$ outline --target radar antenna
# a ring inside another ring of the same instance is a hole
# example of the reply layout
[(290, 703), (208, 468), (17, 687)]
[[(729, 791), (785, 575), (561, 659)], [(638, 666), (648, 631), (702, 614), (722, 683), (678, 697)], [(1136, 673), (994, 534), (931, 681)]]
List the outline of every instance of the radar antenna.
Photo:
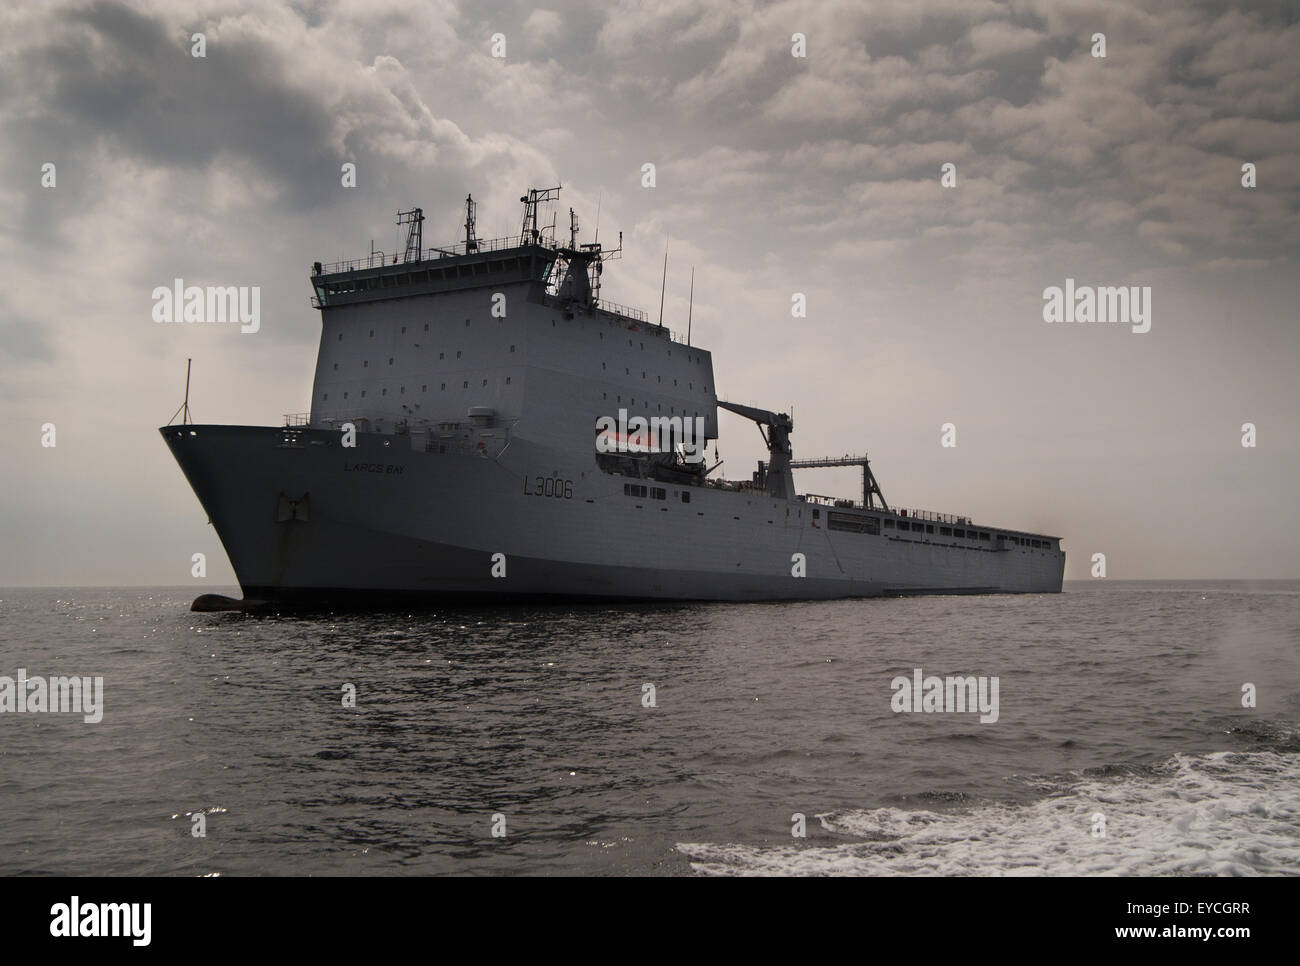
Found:
[(408, 229), (405, 252), (403, 258), (403, 262), (419, 262), (422, 251), (422, 224), (424, 217), (421, 208), (416, 207), (408, 211), (398, 211), (397, 216), (397, 225), (409, 225)]
[(619, 232), (619, 247), (612, 249), (602, 249), (601, 245), (597, 242), (583, 244), (578, 248), (589, 260), (589, 283), (592, 290), (594, 301), (599, 302), (603, 261), (621, 258), (622, 248), (622, 232)]
[(521, 245), (534, 244), (538, 243), (540, 236), (538, 228), (538, 205), (543, 202), (552, 201), (558, 201), (562, 185), (554, 188), (542, 189), (529, 189), (528, 194), (519, 199), (524, 205), (524, 211), (523, 224), (521, 230)]

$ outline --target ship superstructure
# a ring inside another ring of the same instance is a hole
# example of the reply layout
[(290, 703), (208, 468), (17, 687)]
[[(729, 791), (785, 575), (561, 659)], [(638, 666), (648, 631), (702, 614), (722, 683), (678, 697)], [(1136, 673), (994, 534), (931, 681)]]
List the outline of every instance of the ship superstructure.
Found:
[[(711, 354), (633, 309), (600, 299), (603, 265), (622, 251), (579, 241), (578, 220), (571, 210), (567, 245), (539, 223), (539, 207), (559, 200), (557, 188), (528, 191), (519, 235), (489, 240), (476, 237), (474, 200), (467, 199), (464, 239), (453, 245), (425, 249), (420, 209), (398, 213), (408, 232), (403, 252), (312, 267), (313, 304), (321, 311), (322, 329), (309, 414), (287, 416), (282, 427), (175, 425), (161, 430), (223, 542), (247, 599), (332, 599), (503, 600), (524, 598), (764, 600), (928, 593), (1059, 592), (1065, 559), (1057, 537), (975, 524), (963, 516), (890, 509), (866, 458), (794, 460), (789, 415), (717, 400)], [(769, 451), (749, 480), (717, 480), (706, 444), (716, 440), (719, 405), (757, 423)], [(792, 470), (831, 465), (861, 466), (864, 490), (860, 501), (796, 493)]]

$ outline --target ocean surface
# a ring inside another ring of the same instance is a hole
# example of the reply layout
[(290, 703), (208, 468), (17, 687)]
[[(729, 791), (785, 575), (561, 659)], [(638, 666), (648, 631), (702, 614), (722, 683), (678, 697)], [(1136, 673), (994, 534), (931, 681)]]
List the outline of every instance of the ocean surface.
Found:
[[(1063, 595), (890, 599), (784, 604), (581, 607), (261, 616), (190, 613), (193, 596), (222, 587), (0, 590), (0, 674), (103, 676), (103, 721), (71, 713), (0, 713), (0, 874), (264, 875), (437, 874), (1295, 875), (1300, 872), (1300, 582), (1091, 582), (1069, 582)], [(997, 677), (998, 720), (967, 711), (894, 712), (892, 680), (922, 674)], [(1243, 685), (1254, 684), (1257, 708), (1242, 707)], [(344, 707), (345, 684), (355, 688), (355, 707)]]

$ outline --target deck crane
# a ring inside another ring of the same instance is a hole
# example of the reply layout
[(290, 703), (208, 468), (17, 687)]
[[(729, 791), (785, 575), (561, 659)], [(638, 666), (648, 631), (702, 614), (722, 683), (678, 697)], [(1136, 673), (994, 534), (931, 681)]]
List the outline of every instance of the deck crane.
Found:
[(863, 473), (863, 507), (873, 509), (874, 501), (878, 497), (881, 508), (888, 511), (888, 505), (870, 467), (869, 459), (865, 455), (793, 461), (790, 437), (794, 427), (790, 415), (718, 400), (718, 406), (754, 421), (758, 426), (769, 451), (770, 461), (760, 461), (754, 480), (754, 485), (775, 498), (792, 499), (795, 494), (792, 475), (792, 469), (846, 466), (861, 466)]

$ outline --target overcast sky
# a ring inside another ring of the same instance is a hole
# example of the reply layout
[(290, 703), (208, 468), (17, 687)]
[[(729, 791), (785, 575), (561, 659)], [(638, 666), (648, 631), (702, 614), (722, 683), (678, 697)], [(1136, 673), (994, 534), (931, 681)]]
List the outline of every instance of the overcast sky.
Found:
[[(599, 201), (602, 242), (624, 232), (624, 259), (607, 267), (603, 296), (656, 313), (665, 237), (670, 247), (666, 325), (685, 329), (690, 268), (695, 267), (694, 342), (712, 350), (720, 396), (794, 413), (797, 458), (867, 450), (889, 503), (965, 514), (987, 523), (1062, 535), (1071, 579), (1087, 577), (1092, 553), (1106, 553), (1109, 578), (1300, 578), (1298, 247), (1300, 232), (1300, 26), (1295, 4), (921, 1), (558, 3), (547, 9), (502, 2), (17, 3), (0, 8), (0, 437), (5, 447), (0, 585), (186, 584), (194, 551), (208, 554), (208, 585), (234, 583), (223, 550), (157, 431), (181, 402), (186, 357), (194, 357), (193, 410), (197, 422), (269, 425), (308, 408), (320, 317), (309, 305), (309, 264), (394, 249), (396, 209), (423, 205), (426, 245), (457, 238), (465, 193), (478, 199), (481, 237), (518, 232), (523, 191), (562, 183), (590, 241)], [(188, 284), (261, 286), (262, 328), (155, 325), (150, 293), (178, 276)], [(1043, 322), (1044, 288), (1077, 284), (1151, 286), (1152, 327)], [(753, 425), (728, 413), (721, 420), (727, 475), (747, 478), (763, 449)], [(857, 472), (799, 471), (800, 490), (855, 495)], [(340, 164), (357, 164), (357, 188), (340, 186)], [(794, 292), (807, 295), (807, 318), (791, 317)], [(191, 56), (193, 32), (206, 35), (206, 58)], [(943, 423), (956, 425), (956, 447), (940, 446)], [(57, 447), (40, 445), (45, 422), (56, 424)], [(1241, 446), (1245, 422), (1256, 424), (1257, 447)], [(1244, 163), (1255, 164), (1257, 187), (1242, 187)], [(792, 56), (792, 34), (806, 36), (806, 57)], [(1106, 57), (1093, 57), (1093, 34), (1105, 33)], [(656, 187), (642, 187), (644, 164), (656, 165)], [(945, 163), (955, 164), (956, 186), (940, 185)], [(55, 164), (55, 187), (41, 186), (44, 164)], [(491, 56), (495, 33), (505, 35), (505, 58)]]

